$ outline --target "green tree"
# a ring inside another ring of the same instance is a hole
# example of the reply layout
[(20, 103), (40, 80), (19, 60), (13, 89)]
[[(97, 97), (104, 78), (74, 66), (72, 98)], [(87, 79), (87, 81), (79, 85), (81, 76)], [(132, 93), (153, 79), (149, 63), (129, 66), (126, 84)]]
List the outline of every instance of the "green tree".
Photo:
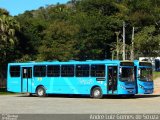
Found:
[(3, 15), (7, 15), (8, 17), (9, 13), (7, 10), (0, 8), (0, 16)]
[(94, 15), (96, 13), (100, 14), (104, 16), (109, 16), (115, 14), (119, 11), (115, 3), (115, 0), (81, 0), (83, 1), (79, 2), (77, 6), (79, 10), (87, 13), (91, 15), (92, 14)]
[[(63, 4), (51, 5), (44, 7), (39, 8), (38, 10), (28, 11), (16, 17), (19, 22), (20, 20), (21, 27), (21, 31), (18, 35), (19, 40), (21, 48), (20, 47), (20, 52), (22, 56), (22, 60), (32, 60), (36, 59), (43, 60), (47, 60), (56, 59), (60, 60), (75, 59), (81, 60), (92, 59), (100, 59), (111, 58), (111, 52), (112, 54), (111, 45), (116, 42), (116, 37), (115, 32), (120, 30), (121, 34), (119, 36), (120, 39), (122, 39), (122, 24), (124, 20), (126, 24), (126, 44), (131, 45), (131, 33), (133, 25), (136, 29), (135, 34), (139, 36), (146, 26), (155, 26), (155, 30), (152, 35), (153, 38), (157, 39), (160, 31), (159, 12), (160, 14), (160, 2), (157, 0), (146, 0), (142, 1), (138, 0), (77, 0), (73, 0), (67, 4)], [(143, 49), (137, 43), (136, 48), (140, 53), (144, 53)], [(70, 33), (74, 33), (72, 36), (63, 31), (67, 31), (70, 30)], [(74, 32), (69, 28), (67, 27), (72, 26), (72, 29), (76, 31)], [(147, 46), (148, 44), (147, 42), (143, 43)], [(68, 53), (64, 54), (60, 54), (64, 52), (63, 51)], [(148, 38), (151, 34), (147, 34)], [(52, 51), (54, 51), (54, 55), (53, 57)], [(129, 47), (127, 47), (127, 48), (129, 52)], [(65, 47), (68, 46), (68, 49)], [(146, 33), (142, 33), (143, 35)], [(77, 52), (70, 52), (75, 51)]]
[(78, 45), (75, 39), (75, 37), (78, 31), (78, 27), (72, 25), (66, 22), (62, 21), (55, 21), (51, 23), (50, 22), (50, 27), (44, 31), (44, 38), (42, 44), (39, 49), (39, 54), (37, 59), (40, 60), (59, 60), (63, 61), (68, 60), (73, 58), (74, 60), (78, 50), (76, 49), (76, 45)]
[(160, 45), (160, 34), (154, 35), (156, 34), (156, 30), (155, 26), (146, 26), (148, 27), (144, 27), (140, 32), (135, 35), (135, 47), (136, 47), (135, 49), (138, 54), (139, 52), (139, 55), (144, 56), (153, 56), (151, 57), (158, 56), (160, 53), (160, 49), (159, 51)]
[(19, 30), (19, 25), (18, 23), (13, 17), (9, 16), (9, 14), (6, 10), (2, 9), (0, 9), (0, 57), (1, 55), (0, 60), (0, 78), (2, 81), (0, 82), (4, 82), (6, 77), (7, 68), (7, 64), (9, 61), (13, 61), (15, 58), (16, 54), (15, 49), (16, 45), (18, 42), (15, 35), (16, 30)]
[[(41, 44), (42, 44), (42, 40), (44, 35), (43, 36), (43, 31), (46, 29), (47, 23), (42, 19), (36, 17), (34, 18), (27, 18), (27, 16), (25, 20), (23, 20), (24, 16), (21, 16), (16, 19), (19, 21), (20, 21), (21, 29), (21, 31), (17, 33), (18, 41), (19, 39), (19, 44), (18, 48), (20, 52), (22, 59), (20, 57), (19, 59), (23, 60), (27, 60), (26, 58), (28, 58), (28, 60), (36, 60), (35, 59), (38, 53), (38, 50)], [(28, 56), (30, 57), (25, 57)]]
[(3, 62), (7, 61), (7, 59), (9, 59), (10, 52), (13, 51), (14, 48), (17, 41), (17, 40), (15, 36), (15, 31), (19, 29), (19, 25), (18, 23), (13, 17), (5, 15), (1, 15), (0, 18), (0, 41), (1, 45), (0, 43), (1, 57), (2, 55), (1, 60)]

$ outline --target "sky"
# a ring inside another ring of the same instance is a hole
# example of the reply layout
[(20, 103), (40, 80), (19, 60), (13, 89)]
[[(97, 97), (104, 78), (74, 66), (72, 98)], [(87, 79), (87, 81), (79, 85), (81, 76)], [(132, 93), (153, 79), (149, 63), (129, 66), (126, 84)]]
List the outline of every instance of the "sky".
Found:
[(60, 3), (66, 3), (70, 0), (0, 0), (0, 8), (3, 8), (7, 10), (8, 12), (9, 10), (10, 15), (14, 16), (20, 14), (24, 13), (26, 10), (35, 10), (42, 6), (45, 7), (47, 5), (55, 4)]

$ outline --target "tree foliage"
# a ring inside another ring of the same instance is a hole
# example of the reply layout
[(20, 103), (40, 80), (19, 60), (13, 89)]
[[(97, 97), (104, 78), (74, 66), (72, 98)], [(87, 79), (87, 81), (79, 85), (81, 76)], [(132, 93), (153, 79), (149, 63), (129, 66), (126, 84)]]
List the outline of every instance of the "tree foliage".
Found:
[(64, 61), (70, 59), (75, 59), (76, 55), (78, 51), (76, 48), (76, 47), (78, 44), (78, 43), (75, 39), (75, 37), (79, 30), (78, 27), (72, 25), (64, 21), (54, 21), (44, 32), (44, 37), (42, 42), (42, 46), (39, 47), (39, 54), (37, 59), (40, 60), (59, 60)]
[(1, 63), (1, 65), (7, 62), (11, 57), (9, 57), (14, 51), (14, 49), (17, 43), (18, 43), (17, 39), (15, 35), (16, 30), (19, 30), (19, 23), (12, 17), (8, 15), (5, 14), (8, 12), (4, 12), (3, 10), (2, 15), (0, 15), (0, 51), (1, 59), (0, 57)]
[(0, 60), (0, 79), (4, 80), (6, 77), (7, 65), (8, 62), (13, 60), (16, 59), (17, 59), (16, 56), (17, 52), (16, 54), (16, 46), (18, 45), (18, 41), (16, 35), (15, 36), (16, 31), (19, 31), (19, 24), (15, 19), (14, 17), (8, 15), (10, 14), (5, 10), (3, 9), (0, 9), (0, 57), (1, 55)]
[[(13, 17), (9, 16), (8, 12), (3, 9), (0, 9), (0, 18), (2, 19), (4, 15), (8, 18), (12, 18), (12, 22), (7, 23), (6, 25), (10, 26), (5, 33), (1, 32), (1, 41), (5, 39), (4, 34), (7, 38), (7, 43), (12, 49), (9, 50), (13, 53), (16, 53), (14, 58), (10, 57), (10, 61), (16, 60), (19, 61), (25, 61), (36, 60), (40, 61), (47, 60), (55, 60), (65, 61), (71, 59), (81, 60), (92, 59), (112, 59), (112, 54), (116, 49), (116, 36), (115, 32), (120, 32), (119, 36), (119, 43), (122, 44), (122, 34), (123, 20), (126, 24), (126, 39), (127, 53), (129, 54), (131, 46), (131, 39), (132, 29), (133, 25), (136, 28), (135, 33), (135, 53), (137, 53), (137, 57), (149, 55), (150, 56), (158, 56), (159, 52), (160, 16), (160, 4), (159, 0), (142, 0), (144, 1), (136, 0), (72, 0), (66, 4), (49, 5), (45, 7), (42, 7), (37, 10), (27, 11), (23, 14)], [(11, 27), (11, 23), (13, 24), (15, 19), (20, 23), (20, 31), (16, 30), (17, 28), (15, 24)], [(3, 49), (0, 54), (5, 53), (5, 49)], [(120, 54), (123, 54), (120, 46)], [(3, 44), (1, 43), (0, 49), (2, 49)], [(11, 38), (12, 33), (16, 34)], [(2, 32), (4, 28), (1, 27)]]
[(160, 34), (156, 34), (155, 32), (156, 32), (155, 26), (146, 26), (148, 27), (144, 27), (140, 32), (136, 34), (135, 39), (136, 49), (138, 53), (142, 56), (150, 56), (155, 57), (160, 54), (160, 50), (159, 52), (160, 46)]

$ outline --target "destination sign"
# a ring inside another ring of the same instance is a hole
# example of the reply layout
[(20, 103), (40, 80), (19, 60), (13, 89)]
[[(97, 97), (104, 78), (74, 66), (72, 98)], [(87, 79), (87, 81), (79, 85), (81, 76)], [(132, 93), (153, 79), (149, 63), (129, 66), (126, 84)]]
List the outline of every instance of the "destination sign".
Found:
[(153, 65), (149, 62), (141, 62), (140, 61), (139, 66), (151, 66)]
[(134, 66), (134, 63), (132, 62), (121, 62), (120, 65), (123, 66)]

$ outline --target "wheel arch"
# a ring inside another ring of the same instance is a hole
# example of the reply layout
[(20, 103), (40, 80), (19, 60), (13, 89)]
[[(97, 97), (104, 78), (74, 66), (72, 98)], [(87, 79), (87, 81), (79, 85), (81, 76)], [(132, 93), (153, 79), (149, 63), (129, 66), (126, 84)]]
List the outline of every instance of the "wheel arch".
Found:
[(35, 94), (36, 93), (38, 88), (41, 87), (43, 87), (46, 91), (46, 87), (45, 89), (44, 85), (38, 85), (35, 90)]

